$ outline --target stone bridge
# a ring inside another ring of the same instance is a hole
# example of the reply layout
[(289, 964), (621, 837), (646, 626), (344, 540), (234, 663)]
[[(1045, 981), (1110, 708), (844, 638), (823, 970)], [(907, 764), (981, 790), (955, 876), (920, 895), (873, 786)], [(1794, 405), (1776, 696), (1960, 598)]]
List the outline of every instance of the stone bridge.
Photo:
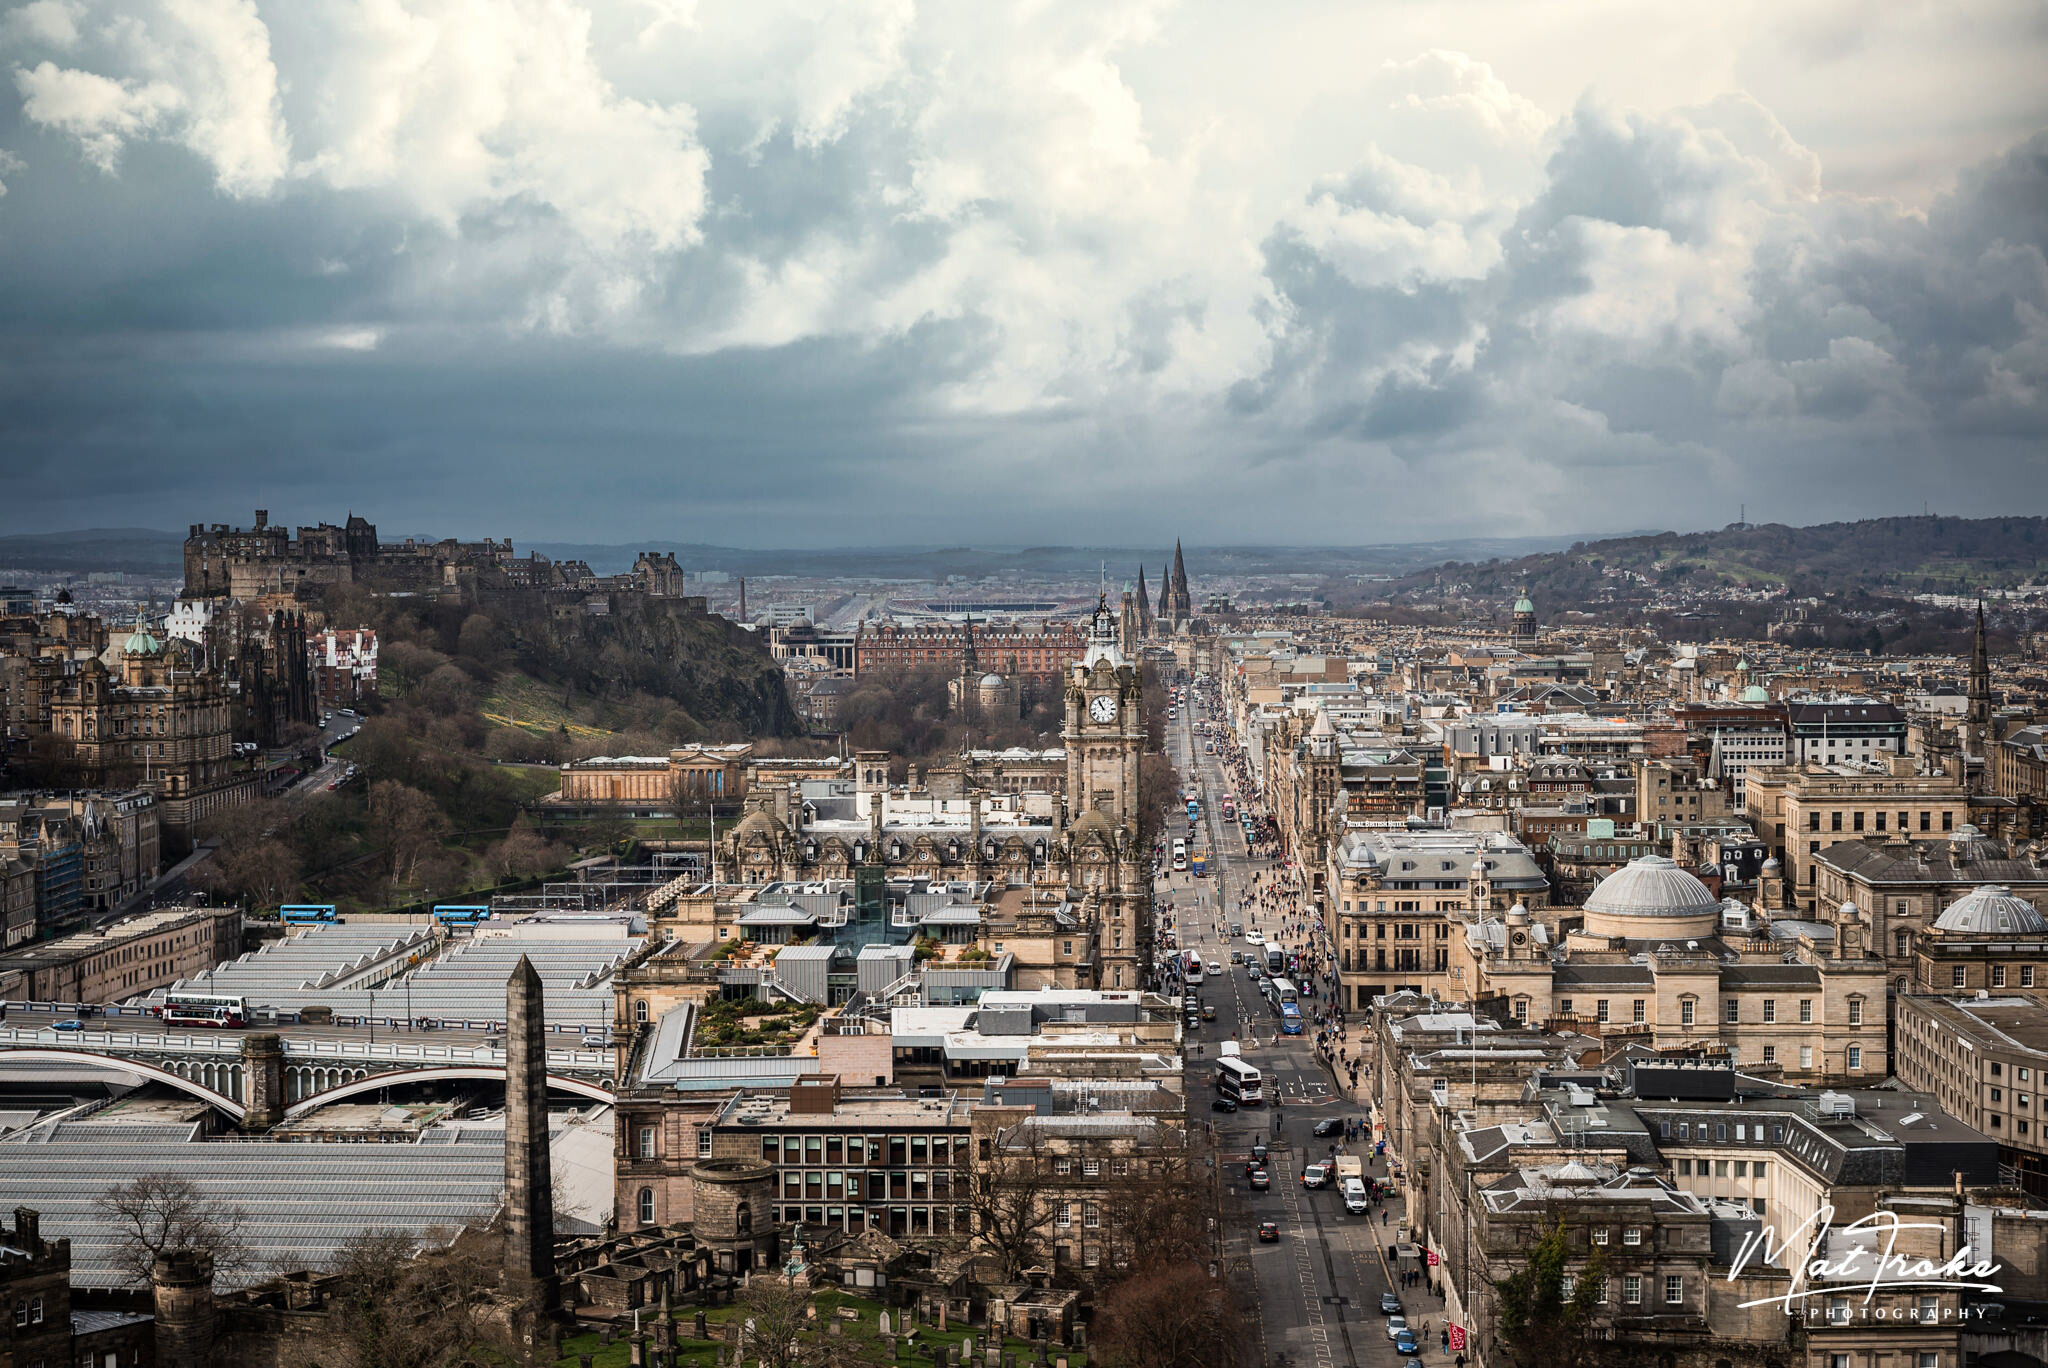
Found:
[[(283, 1036), (268, 1031), (225, 1034), (173, 1034), (159, 1031), (0, 1029), (0, 1060), (60, 1062), (145, 1076), (211, 1104), (249, 1130), (264, 1130), (322, 1105), (388, 1086), (442, 1080), (505, 1080), (506, 1051), (489, 1047)], [(606, 1051), (552, 1050), (545, 1052), (549, 1088), (595, 1100), (614, 1101), (612, 1055)]]

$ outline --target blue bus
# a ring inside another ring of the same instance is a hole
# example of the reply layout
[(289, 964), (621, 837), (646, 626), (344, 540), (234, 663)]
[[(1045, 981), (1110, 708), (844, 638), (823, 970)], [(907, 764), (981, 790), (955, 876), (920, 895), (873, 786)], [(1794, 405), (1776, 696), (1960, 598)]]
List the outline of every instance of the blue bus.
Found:
[(1302, 1018), (1297, 1003), (1287, 1002), (1280, 1005), (1280, 1030), (1283, 1035), (1300, 1035), (1303, 1029)]
[(432, 916), (437, 923), (450, 929), (474, 929), (481, 921), (489, 919), (492, 910), (486, 905), (435, 905)]
[(285, 905), (280, 907), (280, 918), (288, 926), (335, 924), (338, 920), (336, 905)]
[(1200, 820), (1200, 801), (1194, 797), (1187, 800), (1186, 811), (1188, 820), (1192, 825)]

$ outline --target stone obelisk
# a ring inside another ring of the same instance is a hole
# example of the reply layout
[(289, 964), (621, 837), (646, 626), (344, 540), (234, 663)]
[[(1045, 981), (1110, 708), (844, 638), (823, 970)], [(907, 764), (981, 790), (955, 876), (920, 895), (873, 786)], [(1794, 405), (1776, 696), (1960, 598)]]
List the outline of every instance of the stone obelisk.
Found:
[(543, 985), (529, 959), (522, 955), (507, 985), (506, 1053), (507, 1057), (504, 1158), (505, 1172), (504, 1272), (508, 1285), (530, 1288), (544, 1310), (552, 1310), (555, 1273), (552, 1186), (547, 1124), (544, 997)]

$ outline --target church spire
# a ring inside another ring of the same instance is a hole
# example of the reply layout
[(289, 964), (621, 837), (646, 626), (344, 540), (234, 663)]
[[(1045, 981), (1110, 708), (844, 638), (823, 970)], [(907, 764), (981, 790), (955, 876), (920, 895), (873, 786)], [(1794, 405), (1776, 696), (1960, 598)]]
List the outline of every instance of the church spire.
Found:
[(1980, 745), (1988, 738), (1991, 708), (1991, 692), (1986, 623), (1983, 603), (1980, 597), (1977, 605), (1972, 664), (1968, 695), (1968, 708), (1970, 719), (1977, 729)]
[(1142, 562), (1138, 569), (1136, 592), (1140, 636), (1150, 638), (1153, 630), (1153, 608), (1149, 597)]

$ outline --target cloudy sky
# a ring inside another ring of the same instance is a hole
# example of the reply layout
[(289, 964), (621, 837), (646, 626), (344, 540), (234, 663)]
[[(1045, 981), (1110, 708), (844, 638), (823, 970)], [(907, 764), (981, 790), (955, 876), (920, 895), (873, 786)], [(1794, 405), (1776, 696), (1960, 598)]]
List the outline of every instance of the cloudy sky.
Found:
[(657, 537), (751, 545), (1128, 541), (1337, 542), (1720, 525), (1738, 515), (1806, 522), (1911, 511), (2048, 513), (2048, 7), (2039, 0), (1437, 0), (1025, 0), (0, 0), (0, 531), (245, 519), (255, 505), (297, 522), (363, 511), (389, 530), (621, 541)]

